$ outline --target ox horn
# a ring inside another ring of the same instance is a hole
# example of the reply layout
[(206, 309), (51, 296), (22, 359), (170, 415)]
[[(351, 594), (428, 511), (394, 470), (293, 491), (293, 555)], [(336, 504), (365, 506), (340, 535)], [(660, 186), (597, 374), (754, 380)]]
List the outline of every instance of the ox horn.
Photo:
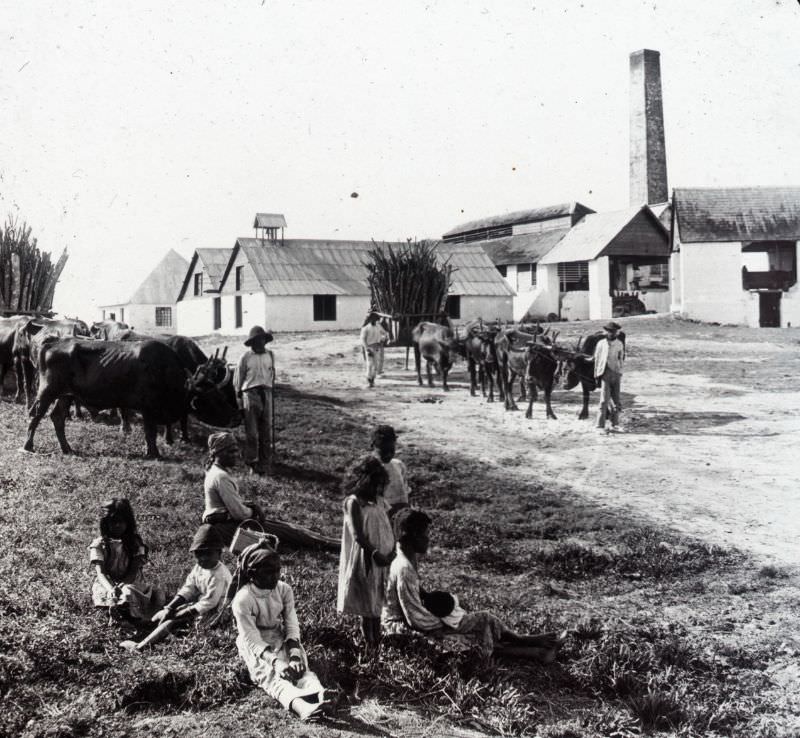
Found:
[(581, 349), (583, 341), (583, 334), (580, 334), (578, 338), (575, 349), (576, 354), (577, 353), (581, 353)]
[(227, 354), (228, 346), (226, 345), (223, 350), (221, 358), (224, 362)]
[(223, 387), (231, 380), (232, 372), (230, 367), (225, 363), (225, 374), (222, 380), (216, 383), (215, 385), (219, 390)]
[(215, 351), (215, 353), (213, 358), (216, 359), (219, 357), (219, 347), (217, 347)]

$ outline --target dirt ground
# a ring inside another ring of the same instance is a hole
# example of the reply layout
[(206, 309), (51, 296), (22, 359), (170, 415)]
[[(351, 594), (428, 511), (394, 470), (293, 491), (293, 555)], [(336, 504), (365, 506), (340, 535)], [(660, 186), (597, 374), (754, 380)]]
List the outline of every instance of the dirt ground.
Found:
[[(466, 364), (459, 361), (451, 375), (451, 392), (417, 386), (412, 353), (405, 371), (405, 348), (388, 348), (384, 375), (373, 390), (364, 382), (357, 337), (350, 333), (278, 334), (273, 346), (280, 381), (371, 408), (374, 417), (403, 431), (401, 444), (451, 449), (524, 477), (531, 469), (615, 510), (624, 509), (636, 518), (667, 526), (710, 543), (740, 547), (764, 560), (787, 565), (800, 564), (800, 538), (796, 532), (800, 513), (798, 441), (800, 437), (800, 334), (791, 329), (756, 329), (705, 325), (651, 315), (620, 320), (628, 337), (628, 354), (622, 392), (624, 433), (603, 435), (593, 430), (597, 393), (592, 394), (589, 420), (577, 420), (581, 401), (579, 389), (554, 392), (553, 407), (558, 419), (546, 421), (543, 402), (536, 403), (531, 421), (521, 412), (506, 412), (501, 403), (469, 396)], [(558, 324), (560, 342), (569, 344), (600, 326), (596, 322)], [(228, 353), (235, 359), (242, 350), (232, 343)]]

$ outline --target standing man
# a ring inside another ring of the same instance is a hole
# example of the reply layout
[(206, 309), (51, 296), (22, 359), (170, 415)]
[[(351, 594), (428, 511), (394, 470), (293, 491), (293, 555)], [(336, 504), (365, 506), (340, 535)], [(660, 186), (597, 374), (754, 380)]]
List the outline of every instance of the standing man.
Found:
[(273, 335), (260, 326), (254, 326), (249, 332), (248, 338), (244, 343), (250, 350), (243, 354), (237, 367), (234, 379), (238, 405), (243, 412), (246, 436), (245, 460), (253, 473), (264, 475), (272, 472), (273, 391), (275, 375), (274, 358), (272, 352), (266, 349), (266, 344), (273, 340)]
[(604, 431), (606, 422), (610, 416), (613, 431), (618, 430), (619, 413), (621, 405), (620, 398), (621, 381), (625, 356), (625, 349), (624, 342), (617, 337), (621, 326), (613, 321), (606, 324), (604, 328), (606, 335), (597, 342), (594, 353), (594, 371), (595, 379), (600, 385), (601, 390), (597, 426), (599, 430)]
[(370, 387), (374, 386), (374, 381), (378, 367), (379, 355), (383, 350), (385, 342), (389, 339), (389, 335), (379, 323), (380, 314), (372, 310), (369, 314), (366, 324), (361, 328), (360, 339), (364, 353), (366, 374), (367, 382)]

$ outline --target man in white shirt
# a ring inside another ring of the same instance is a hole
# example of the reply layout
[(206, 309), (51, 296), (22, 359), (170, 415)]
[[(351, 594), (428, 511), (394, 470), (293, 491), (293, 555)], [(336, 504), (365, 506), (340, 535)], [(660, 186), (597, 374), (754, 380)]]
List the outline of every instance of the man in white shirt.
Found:
[(246, 437), (245, 460), (250, 467), (253, 473), (262, 474), (270, 473), (272, 468), (272, 436), (274, 427), (273, 410), (273, 391), (275, 375), (274, 357), (271, 351), (266, 349), (266, 344), (273, 340), (272, 333), (259, 326), (253, 326), (244, 345), (251, 349), (243, 354), (237, 367), (234, 378), (234, 385), (239, 406), (243, 413)]
[(361, 328), (360, 339), (364, 353), (366, 374), (369, 387), (374, 386), (374, 381), (378, 368), (378, 363), (383, 364), (380, 356), (389, 337), (389, 333), (378, 323), (380, 315), (374, 311), (369, 314), (366, 324)]
[(594, 353), (594, 372), (595, 378), (600, 384), (600, 401), (597, 424), (598, 429), (605, 430), (606, 420), (610, 418), (613, 430), (618, 430), (619, 414), (621, 403), (620, 399), (621, 381), (625, 356), (625, 344), (618, 336), (621, 326), (612, 320), (603, 327), (607, 334), (597, 342)]

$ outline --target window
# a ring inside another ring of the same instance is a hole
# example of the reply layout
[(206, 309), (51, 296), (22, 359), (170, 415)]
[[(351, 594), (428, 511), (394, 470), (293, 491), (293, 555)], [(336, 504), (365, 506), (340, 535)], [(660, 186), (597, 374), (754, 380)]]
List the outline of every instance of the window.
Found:
[(235, 269), (235, 290), (238, 291), (242, 290), (244, 271), (244, 266), (237, 266)]
[(461, 312), (460, 295), (451, 295), (447, 297), (445, 305), (445, 311), (450, 318), (455, 319), (461, 319)]
[(243, 323), (242, 298), (239, 294), (235, 298), (235, 327), (238, 328), (242, 327)]
[(558, 265), (559, 288), (561, 292), (576, 291), (588, 291), (589, 287), (588, 270), (588, 261), (560, 263)]
[(537, 264), (531, 264), (530, 283), (531, 287), (536, 287), (537, 283)]
[(120, 308), (120, 321), (124, 323), (125, 319), (124, 307), (122, 308)]
[(336, 295), (313, 295), (313, 321), (337, 321), (337, 315)]
[(202, 272), (199, 272), (194, 275), (194, 296), (201, 296), (203, 293), (203, 276)]
[(172, 328), (172, 307), (155, 307), (155, 323), (156, 327)]
[(213, 329), (216, 330), (221, 328), (222, 319), (221, 314), (221, 297), (213, 298)]
[(527, 264), (519, 264), (517, 267), (517, 291), (528, 291), (532, 285), (535, 285), (535, 265)]
[(116, 316), (115, 312), (109, 312), (108, 317), (109, 320), (116, 320)]
[(502, 277), (507, 277), (507, 266), (505, 265), (497, 265), (496, 268)]

